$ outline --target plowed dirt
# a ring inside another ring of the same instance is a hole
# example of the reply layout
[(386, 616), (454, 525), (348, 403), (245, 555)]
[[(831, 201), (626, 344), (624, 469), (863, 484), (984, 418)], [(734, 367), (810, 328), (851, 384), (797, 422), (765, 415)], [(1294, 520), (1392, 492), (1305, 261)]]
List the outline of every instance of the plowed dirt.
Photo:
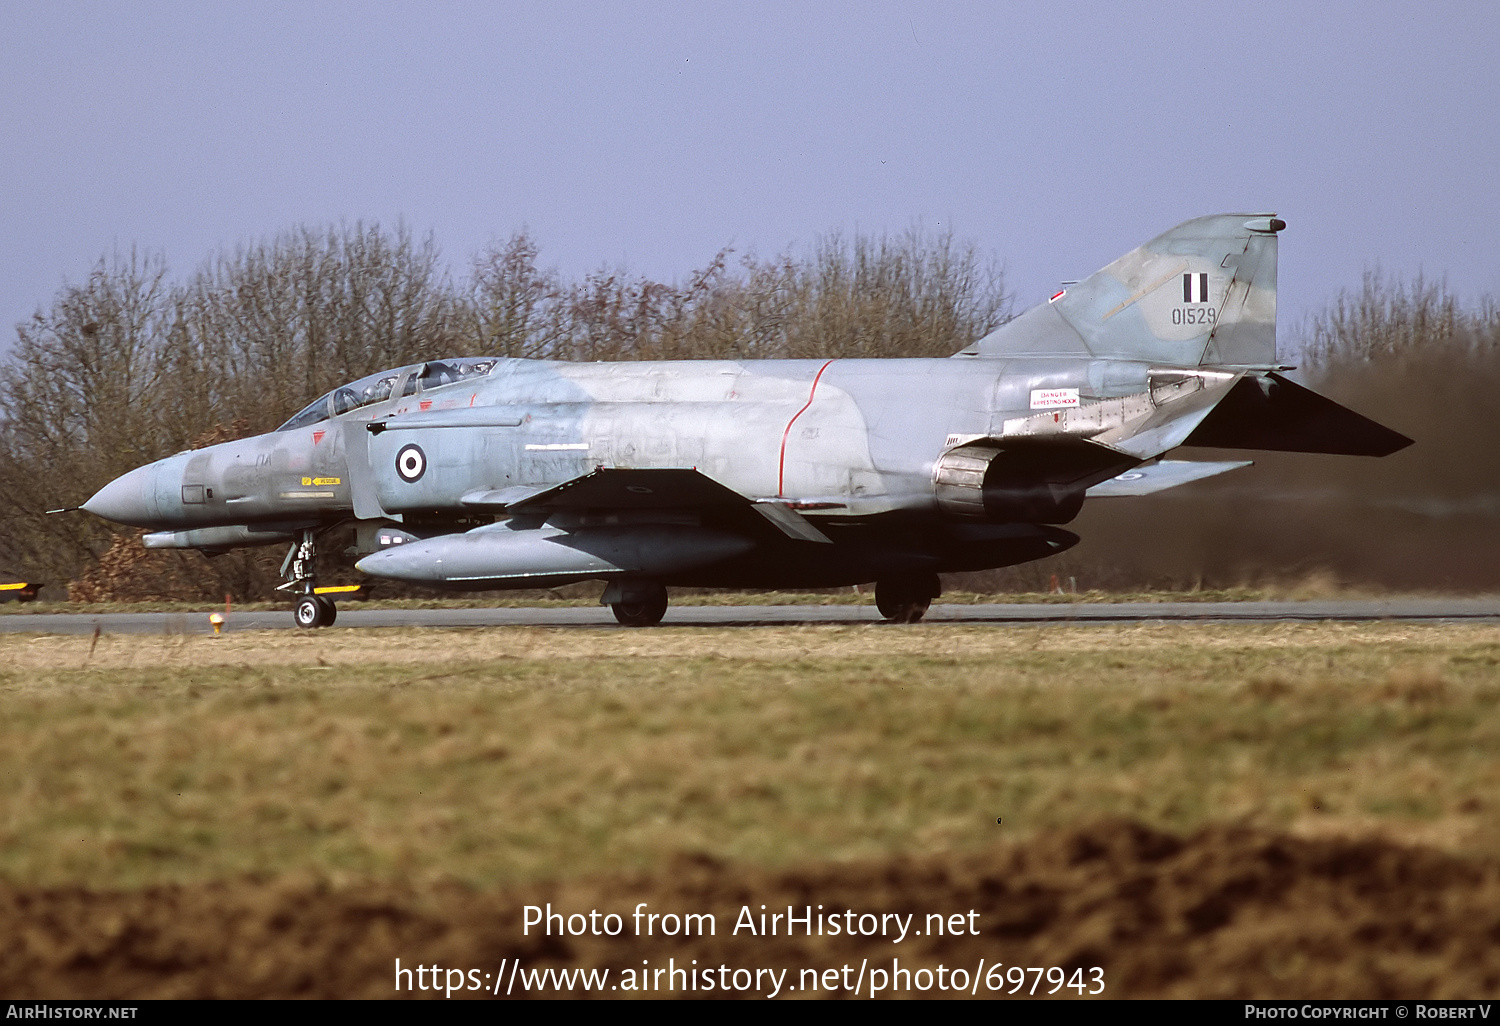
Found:
[[(853, 965), (927, 967), (1025, 966), (1102, 968), (1108, 997), (1416, 998), (1500, 996), (1500, 864), (1373, 840), (1311, 839), (1220, 825), (1183, 839), (1124, 821), (1040, 836), (977, 855), (820, 866), (777, 872), (681, 857), (654, 876), (598, 878), (483, 893), (447, 884), (427, 887), (250, 880), (111, 893), (78, 888), (24, 889), (0, 885), (0, 991), (15, 997), (395, 997), (394, 963), (478, 970), (478, 980), (518, 958), (524, 967), (607, 967), (614, 983), (624, 970), (667, 966), (788, 967), (787, 992), (802, 997), (800, 971)], [(762, 903), (768, 912), (821, 904), (824, 912), (914, 913), (913, 928), (921, 929), (927, 915), (978, 912), (979, 936), (910, 936), (900, 944), (879, 938), (732, 935), (742, 905), (758, 916)], [(618, 937), (522, 935), (522, 907), (551, 903), (554, 911), (619, 913), (625, 929)], [(713, 912), (718, 919), (715, 937), (634, 937), (630, 915), (640, 901), (658, 913)]]

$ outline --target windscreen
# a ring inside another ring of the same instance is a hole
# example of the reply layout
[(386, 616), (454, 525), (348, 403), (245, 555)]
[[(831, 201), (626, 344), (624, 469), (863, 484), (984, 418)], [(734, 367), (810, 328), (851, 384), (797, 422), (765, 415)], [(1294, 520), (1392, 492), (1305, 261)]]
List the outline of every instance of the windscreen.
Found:
[(496, 358), (482, 357), (432, 361), (418, 367), (381, 371), (342, 386), (314, 401), (276, 430), (285, 431), (300, 428), (392, 398), (404, 372), (411, 369), (401, 395), (412, 395), (416, 390), (426, 391), (489, 374), (498, 362)]
[(279, 427), (276, 431), (288, 431), (304, 427), (328, 419), (328, 405), (329, 395), (325, 394), (310, 404)]
[(340, 387), (314, 401), (280, 427), (277, 431), (287, 431), (303, 427), (358, 408), (390, 399), (405, 367), (375, 373)]

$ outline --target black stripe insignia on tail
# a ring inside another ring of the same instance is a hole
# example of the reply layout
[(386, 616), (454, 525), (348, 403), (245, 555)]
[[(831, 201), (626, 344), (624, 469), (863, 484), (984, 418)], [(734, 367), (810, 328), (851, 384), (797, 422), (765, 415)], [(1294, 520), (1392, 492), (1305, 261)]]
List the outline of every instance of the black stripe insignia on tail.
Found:
[(1183, 277), (1183, 302), (1188, 303), (1204, 303), (1209, 302), (1209, 273), (1184, 273)]

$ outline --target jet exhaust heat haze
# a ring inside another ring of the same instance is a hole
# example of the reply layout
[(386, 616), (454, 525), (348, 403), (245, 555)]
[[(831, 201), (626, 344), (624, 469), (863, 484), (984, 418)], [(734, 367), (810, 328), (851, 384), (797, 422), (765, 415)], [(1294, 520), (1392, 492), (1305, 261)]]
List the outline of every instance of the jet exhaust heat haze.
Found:
[(282, 570), (299, 625), (331, 624), (337, 609), (315, 586), (316, 540), (334, 525), (355, 521), (360, 570), (369, 575), (455, 589), (529, 588), (596, 579), (606, 582), (603, 600), (623, 624), (648, 627), (663, 619), (669, 586), (800, 588), (875, 583), (878, 610), (891, 621), (916, 622), (940, 593), (939, 573), (991, 569), (1039, 559), (1071, 547), (1078, 537), (1063, 529), (1088, 497), (1139, 496), (1248, 465), (1162, 459), (1182, 446), (1384, 456), (1412, 441), (1282, 376), (1275, 341), (1277, 245), (1284, 222), (1266, 213), (1196, 217), (1159, 236), (947, 359), (883, 359), (577, 363), (464, 357), (374, 373), (319, 398), (272, 433), (180, 453), (124, 474), (93, 495), (82, 508), (115, 522), (151, 529), (146, 546), (217, 552), (240, 546), (292, 543)]

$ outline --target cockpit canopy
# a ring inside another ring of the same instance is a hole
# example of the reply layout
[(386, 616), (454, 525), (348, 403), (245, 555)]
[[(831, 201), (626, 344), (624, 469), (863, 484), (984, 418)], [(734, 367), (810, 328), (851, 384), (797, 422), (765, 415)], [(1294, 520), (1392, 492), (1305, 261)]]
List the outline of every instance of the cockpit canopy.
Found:
[(279, 427), (276, 431), (288, 431), (303, 427), (399, 396), (404, 397), (489, 374), (499, 362), (494, 357), (450, 359), (377, 372), (337, 388), (314, 401)]

